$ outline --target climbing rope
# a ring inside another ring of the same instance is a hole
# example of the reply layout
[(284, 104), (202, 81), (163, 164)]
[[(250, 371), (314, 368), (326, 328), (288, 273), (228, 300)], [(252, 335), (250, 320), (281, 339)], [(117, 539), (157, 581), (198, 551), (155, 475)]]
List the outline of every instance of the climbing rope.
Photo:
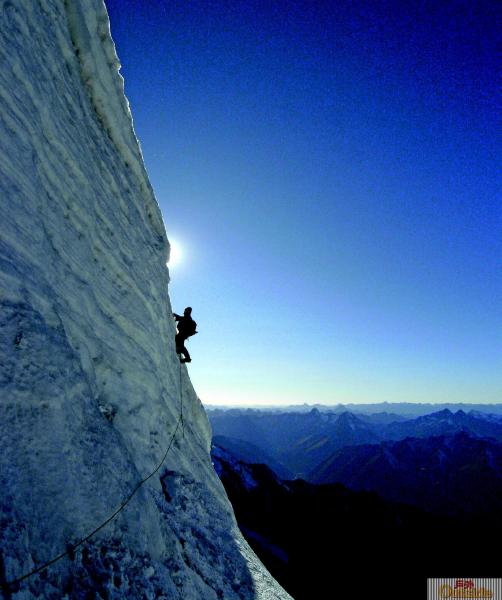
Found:
[(164, 456), (154, 470), (137, 484), (133, 490), (115, 512), (85, 537), (72, 544), (67, 544), (66, 550), (38, 567), (15, 579), (10, 581), (0, 581), (0, 588), (8, 594), (17, 590), (21, 582), (42, 571), (66, 556), (68, 556), (73, 560), (75, 550), (87, 541), (114, 519), (127, 505), (142, 485), (148, 481), (152, 476), (158, 472), (165, 460), (171, 448), (180, 424), (183, 423), (183, 437), (184, 435), (183, 412), (183, 402), (181, 382), (181, 362), (180, 364), (180, 394), (181, 408), (179, 417), (174, 431)]
[(180, 379), (180, 416), (182, 427), (182, 435), (184, 439), (184, 430), (183, 409), (183, 405), (182, 384), (182, 375), (181, 358), (180, 361), (180, 367), (179, 371)]

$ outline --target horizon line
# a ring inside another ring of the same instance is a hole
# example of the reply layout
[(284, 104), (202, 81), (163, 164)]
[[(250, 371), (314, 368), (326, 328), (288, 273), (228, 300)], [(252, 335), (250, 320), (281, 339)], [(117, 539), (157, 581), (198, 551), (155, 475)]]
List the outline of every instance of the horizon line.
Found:
[(502, 401), (498, 402), (426, 402), (404, 401), (395, 401), (391, 402), (387, 401), (375, 402), (351, 402), (331, 404), (313, 403), (309, 403), (305, 402), (301, 403), (281, 404), (262, 404), (258, 403), (254, 404), (247, 403), (243, 404), (225, 403), (218, 404), (201, 401), (204, 406), (242, 408), (276, 408), (316, 406), (327, 407), (352, 406), (366, 406), (389, 405), (406, 405), (421, 406), (428, 405), (432, 406), (445, 405), (450, 405), (455, 406), (459, 405), (490, 406), (502, 406)]

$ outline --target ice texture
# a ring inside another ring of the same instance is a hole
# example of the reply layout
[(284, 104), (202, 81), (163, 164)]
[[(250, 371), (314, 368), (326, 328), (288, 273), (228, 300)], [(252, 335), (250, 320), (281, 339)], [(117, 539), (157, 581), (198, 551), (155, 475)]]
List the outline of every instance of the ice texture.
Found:
[(231, 505), (211, 464), (209, 454), (211, 433), (206, 414), (176, 353), (166, 265), (169, 248), (162, 217), (145, 170), (124, 91), (105, 6), (101, 0), (1, 0), (0, 5), (0, 438), (0, 580), (13, 580), (64, 551), (67, 544), (77, 542), (113, 513), (139, 482), (158, 465), (175, 430), (183, 401), (185, 428), (179, 428), (163, 467), (138, 491), (121, 514), (77, 550), (74, 560), (67, 557), (21, 583), (18, 591), (3, 594), (16, 599), (55, 598), (275, 599), (289, 598), (254, 555), (237, 528)]

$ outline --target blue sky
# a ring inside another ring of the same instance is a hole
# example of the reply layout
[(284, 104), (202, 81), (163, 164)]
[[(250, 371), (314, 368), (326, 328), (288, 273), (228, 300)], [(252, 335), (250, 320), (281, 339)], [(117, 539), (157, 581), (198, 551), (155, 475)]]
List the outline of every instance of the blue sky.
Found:
[(188, 370), (203, 402), (240, 404), (320, 402), (437, 401), (497, 402), (502, 400), (500, 280), (502, 215), (498, 169), (501, 146), (497, 133), (495, 23), (501, 12), (495, 2), (337, 2), (175, 1), (106, 0), (133, 117), (149, 175), (164, 216), (168, 235), (182, 246), (185, 259), (171, 269), (170, 295), (176, 312), (191, 304), (200, 333), (188, 342), (194, 360)]

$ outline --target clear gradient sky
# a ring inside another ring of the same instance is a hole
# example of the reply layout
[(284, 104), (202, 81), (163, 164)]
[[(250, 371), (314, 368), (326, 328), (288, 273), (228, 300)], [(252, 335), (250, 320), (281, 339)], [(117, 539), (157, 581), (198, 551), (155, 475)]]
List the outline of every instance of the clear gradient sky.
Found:
[(193, 361), (188, 369), (202, 402), (221, 404), (272, 404), (400, 401), (443, 402), (502, 402), (501, 246), (502, 216), (499, 169), (502, 143), (497, 134), (497, 103), (496, 23), (502, 15), (499, 2), (404, 2), (205, 0), (106, 0), (135, 126), (169, 235), (183, 247), (184, 259), (171, 269), (170, 295), (176, 312), (191, 304), (200, 333), (188, 342)]

